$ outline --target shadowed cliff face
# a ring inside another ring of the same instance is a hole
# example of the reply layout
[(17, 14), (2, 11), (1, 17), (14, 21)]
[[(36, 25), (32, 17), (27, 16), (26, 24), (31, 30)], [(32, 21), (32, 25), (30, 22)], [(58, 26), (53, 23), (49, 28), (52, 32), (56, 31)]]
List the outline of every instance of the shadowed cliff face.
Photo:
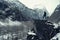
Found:
[(52, 15), (51, 15), (49, 19), (51, 22), (58, 23), (60, 22), (60, 3), (56, 8)]

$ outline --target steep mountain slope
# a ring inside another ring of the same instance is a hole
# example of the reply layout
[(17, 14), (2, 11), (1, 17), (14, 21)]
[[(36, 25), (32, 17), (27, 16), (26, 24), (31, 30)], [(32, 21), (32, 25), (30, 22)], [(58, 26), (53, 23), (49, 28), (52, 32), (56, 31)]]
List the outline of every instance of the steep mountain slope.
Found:
[(60, 3), (56, 8), (52, 15), (51, 15), (49, 19), (51, 22), (58, 23), (60, 22)]

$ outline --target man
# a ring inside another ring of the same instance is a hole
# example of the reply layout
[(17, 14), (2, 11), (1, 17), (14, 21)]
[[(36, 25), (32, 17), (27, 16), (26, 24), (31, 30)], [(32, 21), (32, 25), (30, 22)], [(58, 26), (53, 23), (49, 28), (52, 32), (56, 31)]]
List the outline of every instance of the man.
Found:
[(43, 17), (45, 20), (46, 16), (46, 12), (45, 11)]

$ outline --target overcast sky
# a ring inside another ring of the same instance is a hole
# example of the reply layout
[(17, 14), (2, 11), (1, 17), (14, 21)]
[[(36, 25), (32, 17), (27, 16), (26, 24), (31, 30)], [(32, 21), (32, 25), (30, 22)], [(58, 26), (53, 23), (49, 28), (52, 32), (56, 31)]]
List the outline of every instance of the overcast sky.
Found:
[(27, 6), (28, 7), (32, 9), (36, 8), (37, 6), (39, 8), (43, 6), (46, 7), (46, 8), (50, 14), (51, 15), (54, 10), (59, 3), (60, 0), (18, 0)]

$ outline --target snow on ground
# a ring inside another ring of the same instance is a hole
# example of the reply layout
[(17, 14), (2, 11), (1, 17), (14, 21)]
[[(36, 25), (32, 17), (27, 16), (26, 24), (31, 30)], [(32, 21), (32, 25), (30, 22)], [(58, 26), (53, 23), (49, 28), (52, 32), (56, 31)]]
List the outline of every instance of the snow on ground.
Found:
[(50, 40), (56, 40), (58, 37), (58, 40), (60, 40), (60, 33), (58, 33)]

